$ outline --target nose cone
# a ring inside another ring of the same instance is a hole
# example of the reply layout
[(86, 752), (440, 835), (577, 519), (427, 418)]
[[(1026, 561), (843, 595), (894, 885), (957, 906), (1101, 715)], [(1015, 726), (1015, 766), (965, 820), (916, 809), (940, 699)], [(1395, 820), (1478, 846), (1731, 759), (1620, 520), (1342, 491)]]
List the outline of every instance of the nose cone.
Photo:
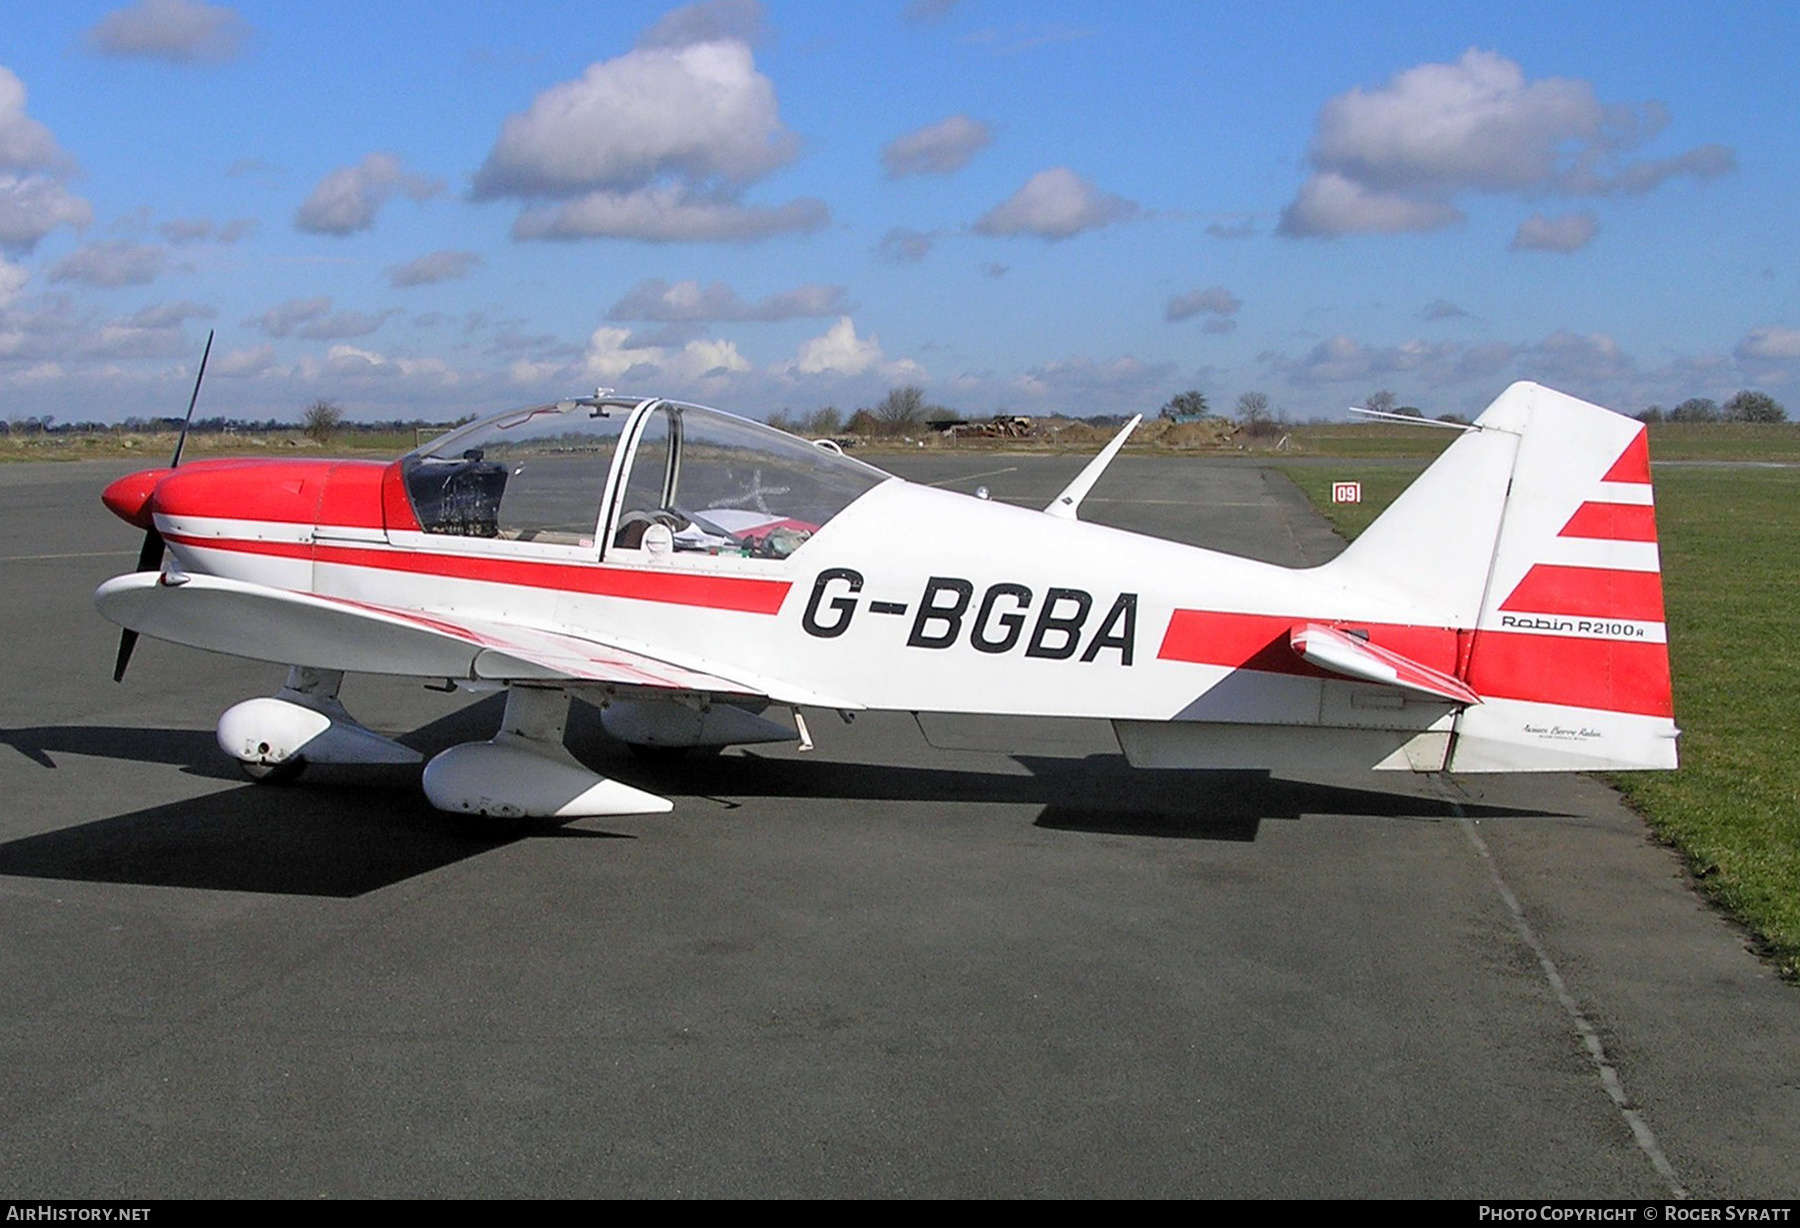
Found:
[(106, 507), (123, 520), (140, 528), (148, 529), (153, 527), (152, 497), (159, 482), (174, 471), (168, 467), (137, 472), (116, 480), (103, 491), (102, 500)]

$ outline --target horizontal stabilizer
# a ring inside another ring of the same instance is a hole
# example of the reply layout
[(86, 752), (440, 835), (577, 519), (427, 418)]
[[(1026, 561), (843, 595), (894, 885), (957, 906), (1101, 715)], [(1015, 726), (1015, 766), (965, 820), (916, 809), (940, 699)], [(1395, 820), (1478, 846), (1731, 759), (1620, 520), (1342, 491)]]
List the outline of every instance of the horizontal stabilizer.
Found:
[(1309, 623), (1297, 626), (1290, 632), (1289, 643), (1295, 653), (1311, 665), (1331, 673), (1439, 698), (1456, 704), (1475, 705), (1481, 702), (1478, 694), (1457, 678), (1331, 627)]

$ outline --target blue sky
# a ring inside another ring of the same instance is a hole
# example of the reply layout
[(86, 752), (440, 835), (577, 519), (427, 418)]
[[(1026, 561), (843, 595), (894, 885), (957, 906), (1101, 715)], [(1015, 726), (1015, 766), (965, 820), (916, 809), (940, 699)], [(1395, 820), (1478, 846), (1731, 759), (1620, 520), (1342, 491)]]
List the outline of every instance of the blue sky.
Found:
[(1335, 415), (1381, 388), (1432, 413), (1478, 410), (1514, 378), (1531, 378), (1624, 410), (1760, 387), (1800, 416), (1800, 250), (1793, 240), (1800, 120), (1793, 87), (1800, 5), (1770, 4), (1139, 4), (962, 2), (599, 4), (77, 2), (9, 5), (0, 44), (0, 416), (103, 420), (180, 411), (207, 328), (218, 330), (203, 412), (290, 418), (321, 396), (364, 418), (445, 418), (605, 387), (686, 397), (753, 415), (868, 404), (903, 382), (966, 414), (1152, 412), (1173, 393), (1198, 386), (1219, 409), (1254, 389), (1295, 418)]

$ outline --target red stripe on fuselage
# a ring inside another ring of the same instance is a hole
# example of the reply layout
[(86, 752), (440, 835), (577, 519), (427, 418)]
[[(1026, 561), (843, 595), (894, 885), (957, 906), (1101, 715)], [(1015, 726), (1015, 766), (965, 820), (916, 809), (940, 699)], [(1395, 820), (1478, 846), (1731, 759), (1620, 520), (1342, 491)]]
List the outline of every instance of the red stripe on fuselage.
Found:
[(173, 533), (163, 533), (165, 540), (178, 546), (296, 559), (312, 559), (315, 547), (307, 542), (255, 540), (197, 536)]
[[(1298, 617), (1179, 609), (1173, 613), (1157, 657), (1163, 659), (1302, 676), (1338, 677), (1303, 661), (1289, 645), (1289, 636), (1296, 625), (1312, 620)], [(1452, 676), (1458, 668), (1457, 635), (1450, 629), (1392, 624), (1333, 622), (1322, 623), (1341, 631), (1367, 631), (1370, 643)]]
[(1587, 502), (1582, 504), (1560, 532), (1559, 537), (1638, 542), (1653, 542), (1657, 540), (1653, 507), (1646, 505)]
[(1665, 620), (1660, 573), (1570, 566), (1540, 563), (1533, 566), (1499, 608), (1508, 611), (1654, 622)]
[[(1474, 638), (1466, 669), (1459, 668), (1458, 646), (1467, 636), (1445, 628), (1385, 624), (1333, 623), (1339, 630), (1367, 630), (1371, 643), (1466, 682), (1483, 699), (1510, 699), (1663, 717), (1673, 715), (1667, 645), (1658, 643), (1482, 630)], [(1288, 646), (1291, 628), (1307, 620), (1285, 616), (1176, 609), (1158, 653), (1158, 658), (1270, 673), (1340, 679), (1303, 661)]]
[(290, 558), (312, 557), (316, 562), (473, 581), (759, 614), (777, 614), (791, 586), (790, 581), (644, 571), (584, 563), (564, 564), (374, 547), (354, 547), (168, 534), (168, 540), (184, 546)]

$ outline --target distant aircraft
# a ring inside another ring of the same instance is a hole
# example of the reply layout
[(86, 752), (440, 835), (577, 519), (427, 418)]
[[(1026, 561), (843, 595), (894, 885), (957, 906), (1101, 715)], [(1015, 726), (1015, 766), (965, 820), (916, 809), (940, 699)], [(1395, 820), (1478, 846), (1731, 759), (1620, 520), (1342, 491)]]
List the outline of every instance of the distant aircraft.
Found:
[(1033, 511), (912, 484), (839, 452), (697, 404), (599, 393), (485, 418), (394, 461), (213, 460), (131, 474), (106, 488), (105, 505), (147, 534), (139, 571), (102, 584), (96, 606), (124, 628), (119, 673), (139, 632), (183, 645), (290, 665), (284, 689), (231, 707), (218, 722), (219, 744), (255, 777), (292, 777), (307, 763), (417, 763), (419, 753), (355, 722), (337, 700), (344, 672), (404, 675), (508, 695), (498, 734), (439, 752), (424, 768), (424, 791), (441, 810), (498, 816), (650, 814), (671, 802), (588, 769), (562, 745), (570, 696), (597, 703), (607, 732), (647, 752), (795, 739), (810, 745), (803, 708), (1104, 718), (1131, 764), (1146, 768), (1391, 769), (1464, 772), (1675, 768), (1677, 753), (1646, 432), (1639, 423), (1535, 384), (1518, 382), (1501, 395), (1360, 538), (1325, 566), (1293, 570), (1081, 522), (1076, 513), (1135, 420), (1044, 510)]

